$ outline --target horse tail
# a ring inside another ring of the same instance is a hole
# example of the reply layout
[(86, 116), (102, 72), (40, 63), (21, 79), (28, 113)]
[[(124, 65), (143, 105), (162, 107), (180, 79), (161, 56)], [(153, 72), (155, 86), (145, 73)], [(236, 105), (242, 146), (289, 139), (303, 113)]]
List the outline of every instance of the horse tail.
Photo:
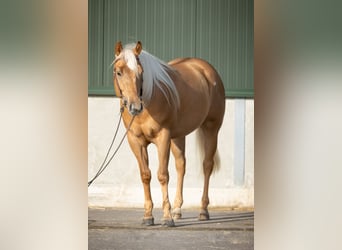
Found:
[[(196, 139), (198, 147), (200, 158), (200, 162), (203, 163), (205, 152), (204, 148), (205, 146), (205, 142), (203, 130), (200, 128), (199, 127), (196, 131)], [(220, 168), (221, 162), (219, 152), (216, 148), (216, 151), (214, 157), (213, 173), (217, 172)]]

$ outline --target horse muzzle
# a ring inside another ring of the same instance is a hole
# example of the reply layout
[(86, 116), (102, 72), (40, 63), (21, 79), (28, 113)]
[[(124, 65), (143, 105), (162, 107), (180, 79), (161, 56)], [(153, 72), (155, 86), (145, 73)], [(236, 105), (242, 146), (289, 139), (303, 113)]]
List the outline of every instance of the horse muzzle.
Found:
[(139, 103), (132, 103), (128, 104), (127, 108), (128, 108), (129, 113), (133, 116), (135, 116), (139, 114), (143, 111), (143, 105), (140, 101)]

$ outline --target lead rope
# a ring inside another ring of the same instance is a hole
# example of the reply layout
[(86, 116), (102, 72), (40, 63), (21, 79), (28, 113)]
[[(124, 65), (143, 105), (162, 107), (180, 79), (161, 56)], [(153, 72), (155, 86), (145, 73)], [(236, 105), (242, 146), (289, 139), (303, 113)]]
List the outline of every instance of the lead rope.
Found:
[(102, 174), (102, 173), (107, 167), (119, 149), (123, 142), (132, 124), (135, 117), (136, 116), (133, 116), (127, 128), (125, 133), (116, 149), (113, 154), (110, 158), (106, 164), (105, 163), (108, 157), (110, 151), (113, 145), (117, 135), (122, 118), (122, 115), (124, 107), (122, 106), (120, 109), (120, 117), (115, 133), (110, 146), (107, 153), (105, 158), (101, 166), (96, 174), (88, 183), (88, 187), (92, 184), (95, 179)]

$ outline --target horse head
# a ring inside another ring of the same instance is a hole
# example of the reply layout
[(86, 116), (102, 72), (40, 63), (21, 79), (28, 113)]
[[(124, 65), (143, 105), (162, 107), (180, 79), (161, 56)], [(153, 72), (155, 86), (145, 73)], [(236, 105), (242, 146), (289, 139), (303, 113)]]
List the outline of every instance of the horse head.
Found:
[(131, 49), (129, 48), (123, 48), (120, 41), (115, 44), (115, 57), (113, 69), (114, 88), (117, 95), (122, 98), (122, 102), (124, 106), (128, 108), (129, 113), (134, 116), (139, 114), (143, 111), (142, 94), (142, 85), (143, 81), (142, 76), (143, 70), (139, 60), (139, 55), (142, 50), (142, 45), (140, 41), (138, 41), (135, 47)]

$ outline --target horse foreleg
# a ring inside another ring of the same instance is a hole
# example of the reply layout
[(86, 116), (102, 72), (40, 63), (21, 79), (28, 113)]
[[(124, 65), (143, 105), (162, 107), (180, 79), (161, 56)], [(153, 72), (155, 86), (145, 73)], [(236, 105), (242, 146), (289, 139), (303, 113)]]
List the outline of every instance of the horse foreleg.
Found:
[(154, 219), (152, 213), (153, 205), (150, 188), (151, 176), (151, 172), (148, 165), (148, 158), (147, 145), (141, 145), (137, 139), (133, 136), (128, 136), (128, 140), (131, 148), (137, 159), (140, 171), (141, 180), (143, 184), (145, 201), (144, 202), (144, 207), (145, 211), (143, 219), (143, 224), (146, 225), (153, 225), (154, 223)]
[(171, 150), (174, 156), (175, 160), (176, 167), (177, 173), (177, 185), (176, 194), (174, 202), (174, 208), (172, 214), (174, 219), (180, 219), (182, 216), (181, 211), (181, 207), (183, 203), (183, 183), (185, 172), (185, 166), (186, 162), (185, 155), (185, 137), (174, 139), (171, 142)]
[(158, 179), (160, 183), (162, 192), (163, 200), (163, 212), (162, 225), (169, 226), (174, 226), (174, 222), (171, 215), (171, 205), (169, 201), (168, 189), (169, 177), (168, 166), (170, 150), (171, 139), (170, 138), (170, 133), (167, 129), (160, 131), (156, 140), (156, 144), (158, 151), (159, 164), (158, 173)]

